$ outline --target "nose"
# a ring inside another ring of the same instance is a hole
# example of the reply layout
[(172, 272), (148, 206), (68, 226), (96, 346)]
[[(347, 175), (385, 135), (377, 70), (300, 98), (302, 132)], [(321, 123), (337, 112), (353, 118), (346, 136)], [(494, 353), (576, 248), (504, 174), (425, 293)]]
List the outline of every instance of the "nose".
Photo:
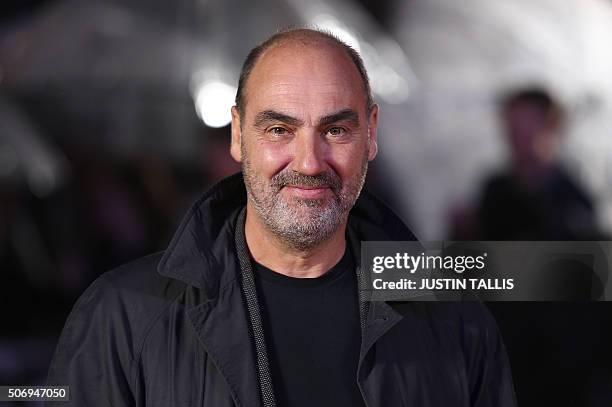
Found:
[(324, 142), (315, 131), (304, 131), (294, 139), (295, 144), (295, 155), (292, 165), (292, 169), (305, 175), (317, 175), (321, 173), (325, 170), (324, 146)]

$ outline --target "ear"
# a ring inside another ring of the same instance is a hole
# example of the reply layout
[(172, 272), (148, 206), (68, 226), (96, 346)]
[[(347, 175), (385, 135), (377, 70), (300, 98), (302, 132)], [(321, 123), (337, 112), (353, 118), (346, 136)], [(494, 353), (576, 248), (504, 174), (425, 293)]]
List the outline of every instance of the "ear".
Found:
[(242, 139), (241, 130), (241, 124), (240, 115), (238, 111), (236, 106), (231, 107), (231, 114), (232, 118), (231, 123), (231, 140), (230, 153), (234, 160), (241, 163), (241, 137)]
[(371, 161), (376, 157), (378, 151), (377, 134), (377, 128), (379, 107), (376, 103), (372, 108), (371, 112), (368, 119), (368, 131), (369, 143), (368, 160)]

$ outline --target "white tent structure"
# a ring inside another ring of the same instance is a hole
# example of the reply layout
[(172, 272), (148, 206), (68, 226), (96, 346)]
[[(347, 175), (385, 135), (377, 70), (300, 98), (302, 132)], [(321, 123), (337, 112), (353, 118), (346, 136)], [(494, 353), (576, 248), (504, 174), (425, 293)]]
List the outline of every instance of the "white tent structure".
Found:
[(505, 163), (508, 152), (504, 144), (497, 119), (496, 102), (503, 92), (520, 86), (536, 84), (548, 87), (568, 108), (571, 120), (564, 151), (568, 166), (594, 196), (602, 220), (608, 229), (612, 229), (612, 63), (612, 3), (605, 0), (524, 0), (502, 1), (478, 0), (415, 0), (410, 2), (398, 2), (393, 27), (396, 37), (405, 50), (420, 84), (419, 91), (407, 105), (383, 110), (382, 124), (393, 123), (393, 129), (383, 130), (382, 155), (389, 164), (389, 170), (416, 234), (423, 239), (444, 239), (447, 235), (448, 215), (453, 206), (473, 204), (485, 176)]

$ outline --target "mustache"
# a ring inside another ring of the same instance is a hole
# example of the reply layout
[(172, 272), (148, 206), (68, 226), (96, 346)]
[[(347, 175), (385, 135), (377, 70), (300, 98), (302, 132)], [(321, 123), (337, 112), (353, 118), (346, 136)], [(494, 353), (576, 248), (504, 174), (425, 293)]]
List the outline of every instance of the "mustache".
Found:
[(342, 185), (340, 178), (334, 171), (330, 170), (320, 174), (314, 175), (307, 175), (291, 170), (287, 170), (279, 173), (272, 178), (271, 185), (277, 191), (288, 185), (301, 185), (315, 188), (320, 187), (327, 187), (336, 192), (340, 190)]

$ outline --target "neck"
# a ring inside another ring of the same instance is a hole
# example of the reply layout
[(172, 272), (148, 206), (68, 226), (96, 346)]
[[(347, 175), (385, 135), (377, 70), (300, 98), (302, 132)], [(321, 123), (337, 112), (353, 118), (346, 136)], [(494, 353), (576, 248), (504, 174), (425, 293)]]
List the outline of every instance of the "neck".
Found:
[(286, 276), (300, 278), (315, 278), (324, 274), (340, 261), (344, 253), (346, 244), (345, 236), (346, 222), (328, 239), (311, 248), (305, 249), (297, 249), (283, 241), (277, 236), (269, 231), (248, 202), (245, 226), (245, 237), (250, 252), (257, 263)]

